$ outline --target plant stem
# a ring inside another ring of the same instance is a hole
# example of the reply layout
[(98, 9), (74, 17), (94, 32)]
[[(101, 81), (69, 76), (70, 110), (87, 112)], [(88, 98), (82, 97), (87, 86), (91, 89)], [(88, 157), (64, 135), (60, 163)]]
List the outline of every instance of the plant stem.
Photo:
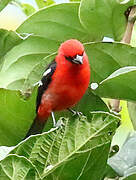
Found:
[[(134, 26), (134, 24), (136, 20), (136, 6), (133, 6), (130, 10), (129, 15), (127, 21), (126, 31), (125, 32), (122, 40), (120, 41), (123, 43), (131, 44), (130, 43), (132, 37), (132, 33)], [(110, 106), (112, 110), (118, 113), (121, 111), (120, 102), (120, 100), (114, 99), (113, 99), (111, 103), (110, 101)]]

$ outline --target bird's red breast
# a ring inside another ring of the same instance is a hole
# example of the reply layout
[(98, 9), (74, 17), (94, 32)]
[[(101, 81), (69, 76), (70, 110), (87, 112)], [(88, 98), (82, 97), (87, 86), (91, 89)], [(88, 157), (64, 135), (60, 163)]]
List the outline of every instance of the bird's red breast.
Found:
[[(63, 110), (67, 108), (69, 108), (73, 106), (81, 99), (88, 87), (90, 78), (90, 68), (88, 58), (85, 52), (84, 53), (84, 48), (82, 44), (79, 41), (75, 40), (69, 40), (65, 42), (60, 46), (58, 54), (55, 59), (57, 65), (55, 70), (51, 78), (51, 81), (47, 88), (44, 92), (42, 96), (41, 103), (38, 109), (38, 118), (42, 120), (46, 119), (49, 115), (50, 115), (51, 111), (58, 111)], [(77, 56), (75, 55), (83, 56), (83, 64), (79, 64), (72, 62), (66, 59), (69, 58), (74, 58)]]

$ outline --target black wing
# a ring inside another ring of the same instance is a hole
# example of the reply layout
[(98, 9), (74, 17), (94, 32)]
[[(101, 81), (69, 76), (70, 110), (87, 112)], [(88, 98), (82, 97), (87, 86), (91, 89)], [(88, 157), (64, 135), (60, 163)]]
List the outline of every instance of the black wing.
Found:
[(38, 110), (38, 108), (41, 102), (41, 99), (44, 92), (48, 87), (48, 86), (50, 83), (52, 79), (52, 76), (54, 72), (56, 69), (57, 64), (55, 60), (53, 60), (48, 66), (45, 70), (45, 72), (49, 70), (50, 70), (49, 73), (48, 73), (44, 76), (42, 77), (41, 82), (39, 86), (38, 91), (36, 103), (36, 113)]

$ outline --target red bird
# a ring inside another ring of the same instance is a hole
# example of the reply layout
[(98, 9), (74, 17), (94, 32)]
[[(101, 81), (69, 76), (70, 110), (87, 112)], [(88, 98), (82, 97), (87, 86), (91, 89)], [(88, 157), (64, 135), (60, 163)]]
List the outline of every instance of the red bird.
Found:
[(34, 134), (41, 133), (44, 127), (44, 125), (50, 115), (52, 114), (54, 121), (54, 117), (53, 112), (56, 111), (60, 111), (74, 106), (81, 99), (88, 87), (90, 78), (90, 68), (88, 58), (84, 50), (84, 48), (82, 44), (77, 40), (73, 39), (65, 41), (59, 48), (58, 53), (58, 54), (53, 62), (47, 67), (39, 84), (37, 99), (37, 104), (36, 109), (37, 115), (33, 123), (26, 136), (27, 137), (32, 134)]

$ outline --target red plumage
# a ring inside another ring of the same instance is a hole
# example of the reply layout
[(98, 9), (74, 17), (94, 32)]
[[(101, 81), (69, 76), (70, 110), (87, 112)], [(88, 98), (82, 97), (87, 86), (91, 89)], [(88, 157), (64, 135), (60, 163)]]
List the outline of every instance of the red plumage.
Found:
[[(42, 95), (40, 104), (38, 108), (36, 120), (37, 121), (41, 122), (39, 123), (44, 123), (48, 118), (52, 112), (56, 111), (60, 111), (74, 106), (81, 99), (88, 87), (90, 78), (90, 68), (88, 58), (84, 50), (84, 48), (82, 44), (77, 40), (72, 39), (66, 41), (62, 43), (58, 51), (58, 54), (55, 59), (57, 65), (55, 70), (51, 78), (51, 81), (46, 89)], [(83, 57), (83, 63), (81, 64), (76, 61), (76, 57), (80, 59)]]

